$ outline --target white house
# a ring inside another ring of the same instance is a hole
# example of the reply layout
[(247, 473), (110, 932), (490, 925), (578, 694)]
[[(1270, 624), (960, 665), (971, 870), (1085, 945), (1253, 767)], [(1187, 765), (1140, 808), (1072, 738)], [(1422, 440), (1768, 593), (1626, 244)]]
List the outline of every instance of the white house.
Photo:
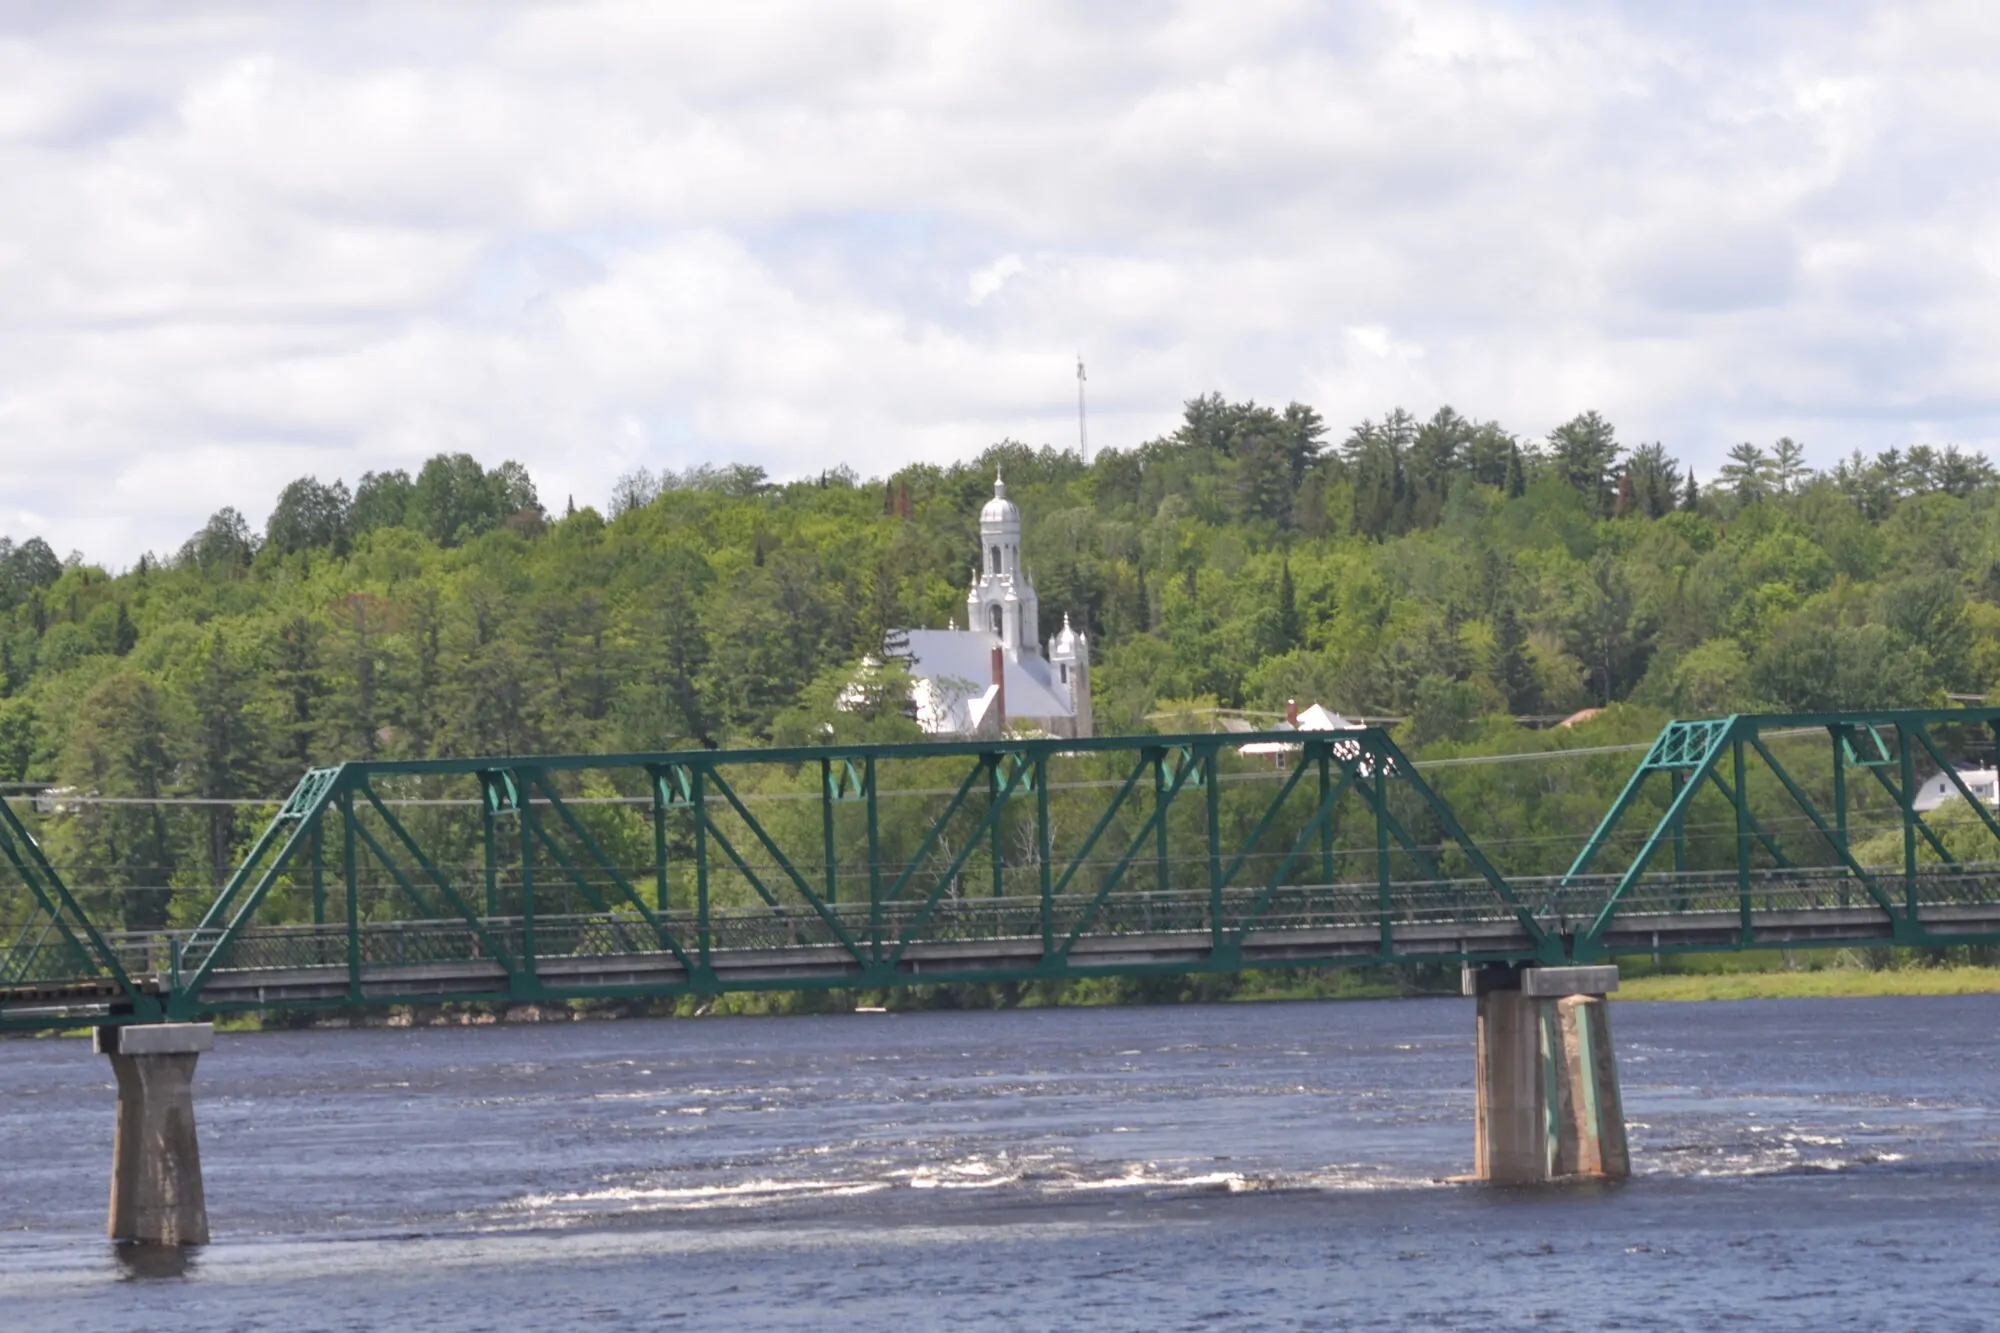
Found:
[(1004, 479), (996, 474), (994, 494), (980, 514), (981, 563), (967, 596), (968, 628), (898, 630), (891, 637), (906, 645), (918, 722), (928, 734), (943, 736), (997, 735), (1009, 728), (1034, 728), (1062, 738), (1094, 735), (1089, 678), (1088, 636), (1072, 627), (1067, 617), (1045, 656), (1039, 641), (1039, 602), (1021, 553), (1021, 512), (1007, 497)]
[[(1961, 799), (1961, 794), (1948, 773), (1940, 772), (1927, 780), (1920, 786), (1912, 801), (1914, 809), (1920, 813), (1930, 812), (1955, 799)], [(1958, 777), (1972, 794), (1990, 806), (2000, 805), (2000, 771), (1991, 768), (1958, 770)]]

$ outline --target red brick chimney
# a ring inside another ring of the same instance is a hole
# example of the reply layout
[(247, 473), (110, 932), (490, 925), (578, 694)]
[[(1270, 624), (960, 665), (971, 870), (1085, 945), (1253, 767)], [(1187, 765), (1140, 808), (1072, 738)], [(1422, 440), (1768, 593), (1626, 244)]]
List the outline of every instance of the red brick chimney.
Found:
[(1299, 712), (1297, 701), (1293, 698), (1287, 700), (1285, 719), (1288, 724), (1295, 728), (1298, 724)]
[(1007, 720), (1004, 678), (1004, 658), (1003, 649), (996, 646), (991, 651), (991, 665), (992, 683), (996, 688), (994, 708), (999, 731), (1004, 732)]

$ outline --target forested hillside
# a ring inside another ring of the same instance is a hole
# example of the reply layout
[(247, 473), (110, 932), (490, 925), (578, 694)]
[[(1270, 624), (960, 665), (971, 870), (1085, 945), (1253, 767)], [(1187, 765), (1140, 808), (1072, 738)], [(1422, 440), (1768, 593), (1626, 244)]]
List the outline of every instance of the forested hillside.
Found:
[[(772, 739), (912, 737), (895, 707), (856, 717), (831, 708), (846, 673), (892, 629), (960, 618), (976, 552), (976, 516), (999, 465), (1025, 515), (1025, 549), (1050, 636), (1066, 614), (1093, 634), (1099, 731), (1143, 731), (1206, 706), (1278, 711), (1288, 698), (1401, 721), (1408, 745), (1494, 752), (1553, 743), (1515, 723), (1622, 700), (1599, 734), (1640, 737), (1667, 713), (1917, 704), (1988, 691), (2000, 677), (2000, 486), (1984, 458), (1922, 447), (1811, 470), (1796, 443), (1737, 447), (1722, 474), (1698, 483), (1660, 445), (1619, 442), (1611, 424), (1588, 412), (1536, 441), (1444, 409), (1424, 420), (1398, 411), (1334, 437), (1309, 407), (1276, 409), (1195, 398), (1173, 435), (1092, 458), (1001, 443), (971, 462), (864, 479), (848, 468), (776, 485), (748, 466), (621, 478), (609, 517), (542, 494), (519, 466), (440, 455), (420, 471), (287, 486), (260, 532), (224, 509), (180, 548), (116, 575), (23, 534), (0, 544), (0, 782), (49, 781), (101, 796), (260, 797), (284, 791), (302, 767), (339, 758), (760, 744)], [(93, 858), (116, 858), (153, 882), (201, 882), (230, 861), (251, 816), (164, 821), (151, 806), (111, 806), (94, 814)], [(1561, 833), (1603, 806), (1629, 755), (1577, 779)]]

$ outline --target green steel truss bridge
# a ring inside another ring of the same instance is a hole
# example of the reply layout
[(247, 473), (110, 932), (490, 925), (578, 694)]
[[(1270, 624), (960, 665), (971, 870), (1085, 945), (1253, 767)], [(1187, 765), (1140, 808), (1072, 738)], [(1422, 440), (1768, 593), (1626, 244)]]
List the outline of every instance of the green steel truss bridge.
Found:
[[(184, 1020), (244, 1010), (1002, 982), (1273, 967), (1433, 963), (1585, 964), (1628, 955), (1885, 944), (1924, 947), (2000, 943), (2000, 824), (1950, 760), (2000, 737), (2000, 708), (1676, 720), (1652, 743), (1620, 795), (1567, 865), (1536, 869), (1512, 844), (1486, 850), (1384, 730), (990, 741), (899, 746), (351, 763), (307, 772), (200, 916), (172, 928), (128, 929), (131, 893), (63, 881), (45, 848), (62, 818), (0, 805), (0, 1030)], [(1941, 773), (1965, 800), (1924, 814), (1916, 794)]]

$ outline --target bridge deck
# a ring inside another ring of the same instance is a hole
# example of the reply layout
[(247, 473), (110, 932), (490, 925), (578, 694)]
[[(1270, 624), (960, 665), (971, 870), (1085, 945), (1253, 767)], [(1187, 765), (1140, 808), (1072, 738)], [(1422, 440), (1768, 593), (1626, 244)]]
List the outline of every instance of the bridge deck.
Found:
[[(1519, 920), (1408, 921), (1272, 922), (1217, 940), (1214, 929), (1131, 929), (1081, 936), (1057, 953), (1036, 933), (914, 940), (899, 950), (812, 940), (710, 950), (705, 965), (662, 946), (635, 916), (546, 920), (537, 924), (550, 944), (567, 940), (577, 952), (536, 954), (530, 973), (517, 957), (489, 956), (480, 938), (460, 922), (401, 923), (367, 928), (354, 952), (344, 927), (276, 927), (246, 932), (205, 980), (200, 999), (211, 1010), (629, 995), (710, 994), (735, 991), (990, 982), (1112, 973), (1230, 971), (1246, 968), (1428, 962), (1532, 961), (1536, 946)], [(1612, 952), (1641, 955), (1739, 947), (1744, 925), (1739, 903), (1726, 909), (1637, 911), (1618, 916), (1604, 938)], [(1838, 903), (1752, 912), (1754, 943), (1768, 947), (1887, 943), (1897, 938), (1896, 921), (1876, 907)], [(77, 1020), (114, 1014), (124, 993), (97, 979), (0, 987), (0, 1019), (46, 1022), (58, 1015)], [(168, 995), (180, 981), (172, 967), (146, 964), (191, 956), (191, 931), (112, 935), (135, 985), (149, 995)], [(1924, 928), (1941, 939), (2000, 940), (2000, 902), (1920, 907)], [(933, 917), (937, 933), (948, 936), (1023, 912), (1020, 902), (951, 905)], [(738, 913), (768, 934), (800, 936), (825, 923), (791, 913)], [(515, 917), (484, 920), (491, 939), (522, 941), (526, 923)], [(867, 926), (865, 914), (852, 910), (855, 926)]]

